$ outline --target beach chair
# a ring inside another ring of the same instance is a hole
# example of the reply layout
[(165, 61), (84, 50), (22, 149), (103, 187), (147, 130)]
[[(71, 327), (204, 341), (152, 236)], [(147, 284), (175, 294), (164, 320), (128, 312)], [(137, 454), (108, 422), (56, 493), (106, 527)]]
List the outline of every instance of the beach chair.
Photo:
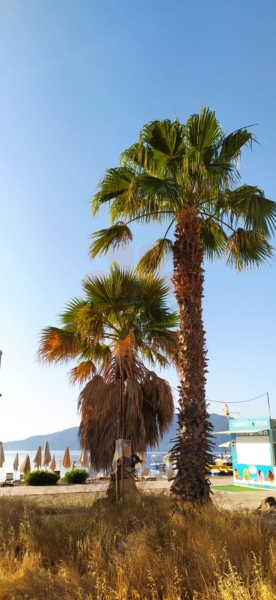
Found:
[(14, 483), (14, 474), (12, 473), (6, 473), (6, 478), (4, 482), (2, 483), (2, 487), (8, 486), (12, 487)]
[(173, 479), (175, 474), (174, 475), (174, 471), (171, 469), (169, 469), (166, 474), (167, 475), (165, 475), (161, 478), (169, 481)]
[(145, 480), (148, 475), (149, 471), (149, 470), (148, 466), (147, 468), (144, 468), (140, 475), (137, 476), (137, 481), (140, 481)]

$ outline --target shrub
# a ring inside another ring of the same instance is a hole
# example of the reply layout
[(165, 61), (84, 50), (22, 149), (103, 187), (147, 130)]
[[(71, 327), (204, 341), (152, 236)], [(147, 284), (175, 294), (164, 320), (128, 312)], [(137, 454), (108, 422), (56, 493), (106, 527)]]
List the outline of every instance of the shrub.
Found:
[(26, 473), (24, 478), (24, 482), (28, 485), (34, 486), (55, 485), (58, 481), (61, 478), (57, 474), (52, 472), (41, 470), (37, 470), (35, 471)]
[(67, 471), (64, 477), (64, 479), (65, 483), (70, 484), (80, 484), (84, 483), (88, 476), (88, 472), (84, 470), (78, 469), (72, 469), (71, 471)]

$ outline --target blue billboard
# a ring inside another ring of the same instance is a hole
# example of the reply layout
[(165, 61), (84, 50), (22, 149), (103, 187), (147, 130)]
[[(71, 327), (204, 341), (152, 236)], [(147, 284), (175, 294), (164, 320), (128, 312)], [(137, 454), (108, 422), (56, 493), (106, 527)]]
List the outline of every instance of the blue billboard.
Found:
[(256, 418), (229, 419), (229, 430), (233, 432), (246, 431), (251, 432), (249, 431), (254, 431), (262, 429), (265, 430), (270, 430), (270, 419), (267, 417), (262, 417)]

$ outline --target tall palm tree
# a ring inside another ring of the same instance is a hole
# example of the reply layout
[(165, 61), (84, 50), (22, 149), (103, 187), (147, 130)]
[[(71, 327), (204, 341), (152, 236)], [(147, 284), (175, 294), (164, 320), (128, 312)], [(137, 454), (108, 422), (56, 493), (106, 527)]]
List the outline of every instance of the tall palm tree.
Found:
[(121, 268), (114, 262), (108, 275), (86, 277), (82, 283), (84, 298), (72, 300), (60, 317), (62, 327), (47, 327), (41, 331), (38, 357), (46, 363), (61, 363), (76, 359), (77, 365), (70, 370), (70, 382), (87, 383), (79, 395), (79, 407), (81, 415), (79, 434), (82, 446), (90, 450), (92, 466), (97, 470), (111, 468), (114, 451), (114, 440), (123, 437), (131, 440), (133, 452), (144, 452), (147, 446), (155, 446), (171, 424), (174, 412), (173, 396), (169, 384), (148, 368), (156, 366), (165, 367), (176, 357), (178, 315), (169, 308), (168, 299), (170, 287), (164, 278), (150, 275), (140, 276), (133, 270)]
[[(178, 361), (180, 373), (179, 402), (179, 435), (173, 451), (178, 473), (171, 490), (185, 499), (202, 501), (209, 497), (209, 483), (205, 476), (211, 453), (210, 433), (212, 428), (208, 420), (205, 397), (205, 387), (207, 367), (207, 356), (202, 315), (202, 305), (204, 274), (203, 265), (204, 257), (211, 260), (225, 257), (227, 265), (233, 265), (239, 270), (255, 265), (259, 266), (272, 256), (273, 249), (269, 241), (275, 231), (276, 221), (276, 203), (265, 198), (264, 194), (258, 187), (241, 183), (239, 170), (241, 150), (244, 146), (252, 146), (255, 137), (246, 127), (229, 134), (225, 134), (213, 111), (205, 108), (198, 114), (193, 114), (183, 126), (177, 121), (153, 121), (141, 130), (138, 142), (122, 153), (119, 167), (108, 169), (100, 183), (92, 204), (93, 215), (97, 214), (102, 203), (110, 202), (111, 226), (92, 235), (91, 256), (106, 253), (111, 249), (132, 240), (131, 223), (136, 222), (144, 225), (151, 222), (167, 221), (167, 227), (163, 237), (157, 240), (153, 248), (143, 256), (138, 266), (141, 273), (158, 269), (165, 258), (172, 252), (174, 269), (173, 280), (175, 295), (178, 303), (180, 320)], [(173, 230), (173, 237), (168, 239), (169, 230)]]

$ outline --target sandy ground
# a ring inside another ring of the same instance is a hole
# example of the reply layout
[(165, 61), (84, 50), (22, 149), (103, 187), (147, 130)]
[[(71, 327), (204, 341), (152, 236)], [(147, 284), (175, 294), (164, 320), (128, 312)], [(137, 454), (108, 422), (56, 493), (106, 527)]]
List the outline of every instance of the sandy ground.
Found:
[[(80, 485), (57, 485), (54, 489), (52, 486), (34, 487), (22, 485), (0, 488), (0, 496), (11, 497), (17, 496), (36, 497), (48, 495), (49, 496), (58, 496), (65, 497), (72, 494), (104, 494), (108, 486), (107, 481)], [(274, 496), (276, 500), (276, 491), (263, 491), (227, 492), (219, 490), (213, 490), (212, 501), (221, 508), (232, 510), (237, 509), (246, 509), (250, 510), (258, 508), (260, 501), (268, 496)], [(165, 479), (161, 479), (156, 481), (142, 481), (137, 484), (138, 489), (149, 492), (151, 491), (157, 493), (168, 492), (171, 484)], [(228, 485), (232, 483), (232, 478), (226, 477), (211, 477), (211, 485), (216, 486)]]

